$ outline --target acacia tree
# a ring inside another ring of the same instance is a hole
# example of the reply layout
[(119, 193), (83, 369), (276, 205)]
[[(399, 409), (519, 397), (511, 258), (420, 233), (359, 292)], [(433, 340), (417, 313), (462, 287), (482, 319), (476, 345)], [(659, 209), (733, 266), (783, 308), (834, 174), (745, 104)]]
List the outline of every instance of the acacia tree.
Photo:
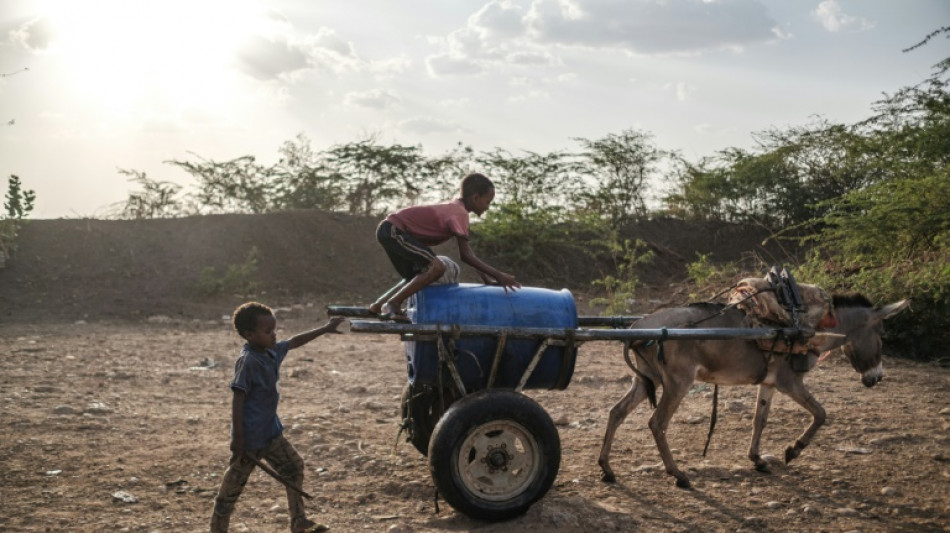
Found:
[(200, 160), (196, 162), (173, 160), (166, 162), (184, 170), (198, 180), (198, 189), (195, 195), (198, 213), (263, 213), (279, 207), (274, 202), (279, 184), (286, 177), (284, 169), (276, 166), (266, 166), (258, 164), (255, 157), (248, 155), (221, 162), (204, 159), (194, 154)]
[(323, 156), (323, 161), (332, 174), (342, 179), (345, 192), (345, 201), (348, 213), (356, 215), (377, 215), (387, 208), (393, 207), (397, 200), (404, 198), (414, 198), (421, 194), (421, 184), (425, 159), (419, 147), (398, 145), (384, 146), (377, 143), (374, 135), (366, 139), (351, 143), (332, 146)]
[(497, 148), (488, 152), (483, 152), (475, 157), (476, 166), (496, 183), (497, 202), (517, 208), (527, 214), (561, 211), (568, 207), (572, 196), (571, 192), (576, 182), (570, 174), (570, 168), (565, 154), (558, 152), (543, 154), (528, 152), (518, 157), (505, 149)]
[(128, 176), (130, 181), (138, 185), (141, 189), (131, 191), (125, 202), (121, 204), (121, 209), (117, 216), (121, 218), (140, 219), (162, 218), (180, 216), (184, 214), (183, 204), (179, 194), (182, 188), (180, 185), (165, 181), (152, 180), (142, 171), (119, 169), (119, 173)]
[(628, 129), (618, 134), (611, 134), (596, 140), (577, 138), (583, 149), (579, 154), (577, 172), (587, 177), (587, 184), (590, 188), (578, 192), (578, 198), (588, 211), (600, 213), (607, 218), (613, 227), (621, 227), (633, 220), (644, 218), (648, 215), (647, 202), (648, 187), (653, 177), (659, 176), (659, 164), (671, 154), (658, 148), (654, 143), (651, 133)]
[[(880, 179), (870, 186), (847, 193), (841, 199), (825, 202), (825, 214), (813, 225), (809, 239), (816, 244), (814, 254), (806, 265), (808, 276), (829, 289), (842, 288), (861, 291), (877, 302), (891, 301), (901, 298), (913, 298), (913, 311), (895, 318), (888, 337), (901, 341), (891, 347), (908, 355), (933, 359), (949, 358), (946, 347), (950, 341), (950, 252), (950, 139), (950, 61), (949, 57), (938, 64), (933, 75), (922, 83), (901, 90), (876, 104), (874, 117), (857, 126), (865, 138), (873, 161), (880, 170)], [(929, 37), (944, 34), (950, 37), (950, 28), (943, 28)]]
[(320, 153), (314, 151), (308, 138), (302, 134), (298, 134), (294, 140), (284, 142), (279, 151), (281, 156), (276, 166), (280, 170), (274, 173), (282, 178), (275, 185), (274, 207), (278, 209), (319, 209), (331, 211), (339, 211), (343, 209), (345, 192), (344, 179), (324, 162)]

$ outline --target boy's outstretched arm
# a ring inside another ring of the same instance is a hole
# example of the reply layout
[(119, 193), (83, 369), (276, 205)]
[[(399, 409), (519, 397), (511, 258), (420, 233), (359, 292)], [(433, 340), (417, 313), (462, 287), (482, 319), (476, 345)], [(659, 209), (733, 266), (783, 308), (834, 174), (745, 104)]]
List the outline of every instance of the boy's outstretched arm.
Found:
[(293, 349), (297, 348), (305, 344), (326, 333), (341, 333), (336, 329), (345, 319), (345, 317), (333, 317), (324, 326), (302, 333), (298, 334), (288, 340), (288, 348)]
[(481, 277), (487, 284), (486, 275), (494, 279), (496, 284), (508, 289), (516, 290), (521, 287), (521, 283), (517, 282), (514, 276), (500, 271), (489, 265), (477, 257), (471, 247), (468, 240), (463, 238), (457, 238), (461, 260), (478, 270)]

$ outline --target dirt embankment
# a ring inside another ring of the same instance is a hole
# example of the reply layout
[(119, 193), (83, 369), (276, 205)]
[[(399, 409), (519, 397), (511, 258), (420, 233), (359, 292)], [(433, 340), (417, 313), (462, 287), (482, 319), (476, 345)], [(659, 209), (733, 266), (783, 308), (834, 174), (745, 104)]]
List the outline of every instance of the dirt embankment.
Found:
[[(17, 255), (0, 274), (0, 292), (6, 305), (0, 310), (0, 320), (20, 322), (43, 320), (135, 319), (156, 315), (191, 318), (216, 318), (225, 309), (251, 296), (277, 306), (307, 305), (315, 302), (366, 303), (398, 280), (373, 235), (377, 219), (313, 211), (298, 211), (260, 215), (224, 215), (137, 221), (71, 219), (30, 221), (23, 229)], [(631, 229), (628, 236), (644, 240), (655, 253), (654, 262), (641, 267), (640, 278), (651, 287), (644, 294), (657, 295), (667, 290), (668, 283), (685, 279), (685, 267), (702, 252), (722, 261), (739, 259), (744, 253), (755, 252), (765, 259), (780, 262), (782, 250), (775, 245), (765, 248), (760, 243), (769, 234), (761, 228), (717, 223), (688, 223), (674, 219), (642, 222)], [(515, 273), (526, 286), (554, 284), (571, 289), (582, 300), (594, 280), (610, 267), (581, 263), (553, 282), (524, 271)], [(458, 258), (454, 243), (446, 243), (437, 251)], [(464, 280), (477, 281), (471, 269), (463, 269)], [(255, 267), (250, 271), (242, 269), (255, 257)]]

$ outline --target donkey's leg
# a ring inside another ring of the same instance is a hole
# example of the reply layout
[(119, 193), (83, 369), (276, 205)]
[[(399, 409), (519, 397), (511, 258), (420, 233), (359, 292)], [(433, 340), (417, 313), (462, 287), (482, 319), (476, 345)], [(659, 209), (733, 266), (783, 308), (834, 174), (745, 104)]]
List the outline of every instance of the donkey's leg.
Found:
[(686, 395), (692, 382), (687, 383), (664, 383), (662, 396), (655, 411), (649, 421), (649, 426), (652, 432), (667, 473), (675, 477), (677, 486), (681, 488), (690, 488), (691, 484), (687, 476), (676, 467), (666, 436), (666, 432), (672, 417), (682, 400)]
[(788, 395), (797, 403), (806, 409), (813, 417), (813, 421), (809, 426), (795, 442), (793, 446), (789, 446), (785, 452), (785, 462), (787, 463), (799, 456), (802, 450), (808, 445), (815, 434), (824, 423), (826, 419), (826, 414), (824, 409), (805, 387), (802, 374), (796, 374), (794, 379), (786, 380), (779, 380), (776, 384), (778, 390)]
[(609, 463), (609, 456), (616, 431), (626, 418), (641, 402), (647, 398), (646, 388), (639, 377), (635, 377), (632, 386), (618, 402), (610, 410), (608, 422), (598, 462), (602, 470), (601, 480), (612, 484), (615, 480), (615, 475)]
[(769, 473), (770, 471), (767, 463), (761, 459), (760, 452), (760, 447), (761, 439), (768, 417), (772, 400), (775, 390), (774, 386), (759, 384), (754, 417), (754, 428), (750, 446), (748, 456), (755, 464), (755, 469), (759, 471)]

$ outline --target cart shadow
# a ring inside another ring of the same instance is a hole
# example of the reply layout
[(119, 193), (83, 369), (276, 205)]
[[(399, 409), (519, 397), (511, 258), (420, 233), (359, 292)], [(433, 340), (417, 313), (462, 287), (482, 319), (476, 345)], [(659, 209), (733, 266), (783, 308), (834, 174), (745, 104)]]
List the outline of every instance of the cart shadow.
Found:
[(562, 531), (579, 531), (614, 530), (633, 531), (640, 529), (640, 521), (630, 513), (620, 508), (613, 510), (575, 494), (558, 494), (553, 491), (533, 505), (524, 515), (503, 522), (487, 522), (471, 518), (450, 508), (441, 510), (440, 516), (432, 518), (424, 522), (425, 527), (437, 531), (478, 531), (488, 533), (498, 533)]

